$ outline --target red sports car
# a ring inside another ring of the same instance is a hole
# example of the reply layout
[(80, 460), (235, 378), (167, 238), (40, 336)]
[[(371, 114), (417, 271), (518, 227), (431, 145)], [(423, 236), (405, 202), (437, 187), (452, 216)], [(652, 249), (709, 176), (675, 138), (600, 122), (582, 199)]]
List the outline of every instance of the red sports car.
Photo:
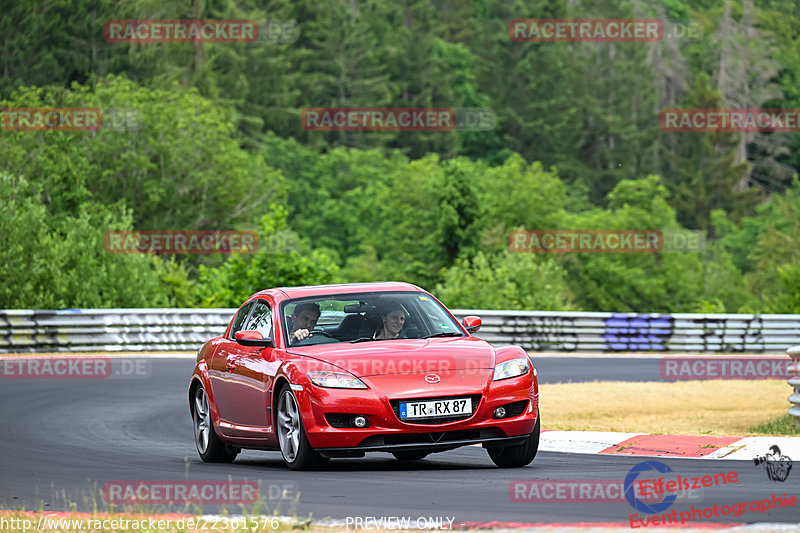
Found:
[(435, 297), (414, 285), (403, 283), (365, 283), (269, 289), (256, 293), (241, 306), (223, 335), (210, 339), (199, 351), (188, 391), (197, 449), (204, 462), (232, 462), (242, 448), (280, 451), (289, 469), (321, 468), (333, 457), (363, 457), (366, 452), (389, 452), (402, 461), (421, 460), (429, 454), (480, 443), (497, 466), (520, 467), (531, 463), (537, 452), (540, 433), (537, 374), (526, 353), (518, 346), (495, 347), (471, 335), (481, 327), (480, 317), (468, 316), (460, 323)]

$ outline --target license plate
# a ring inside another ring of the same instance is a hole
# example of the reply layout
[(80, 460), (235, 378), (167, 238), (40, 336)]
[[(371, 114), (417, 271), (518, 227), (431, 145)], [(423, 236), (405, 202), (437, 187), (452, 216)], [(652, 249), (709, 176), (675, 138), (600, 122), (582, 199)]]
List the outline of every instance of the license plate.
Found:
[(426, 418), (456, 416), (472, 413), (472, 406), (471, 399), (465, 399), (436, 400), (428, 401), (400, 402), (400, 419)]

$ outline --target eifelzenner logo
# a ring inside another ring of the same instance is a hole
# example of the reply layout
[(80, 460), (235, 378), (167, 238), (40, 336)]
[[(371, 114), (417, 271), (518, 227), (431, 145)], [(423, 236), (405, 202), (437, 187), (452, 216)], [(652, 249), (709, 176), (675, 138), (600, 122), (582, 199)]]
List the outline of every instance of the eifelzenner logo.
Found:
[(253, 20), (198, 20), (194, 19), (174, 20), (134, 20), (109, 20), (104, 25), (104, 37), (108, 42), (115, 43), (137, 42), (142, 43), (196, 43), (200, 42), (217, 43), (252, 43), (258, 39), (259, 31), (259, 24)]
[(664, 243), (661, 231), (655, 230), (576, 230), (553, 229), (549, 230), (513, 230), (509, 236), (509, 251), (520, 253), (576, 253), (580, 252), (597, 253), (652, 253), (661, 251)]

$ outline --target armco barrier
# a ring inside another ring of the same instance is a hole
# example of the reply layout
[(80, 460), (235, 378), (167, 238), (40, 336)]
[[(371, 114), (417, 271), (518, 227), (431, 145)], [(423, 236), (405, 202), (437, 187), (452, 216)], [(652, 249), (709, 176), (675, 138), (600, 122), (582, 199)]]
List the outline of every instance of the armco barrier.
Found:
[(789, 414), (793, 416), (798, 423), (800, 423), (800, 346), (795, 346), (788, 349), (787, 354), (792, 358), (793, 363), (789, 368), (789, 372), (791, 376), (787, 383), (793, 388), (793, 394), (787, 399), (795, 405), (789, 409)]
[[(674, 314), (642, 314), (630, 313), (455, 310), (456, 316), (477, 315), (483, 319), (483, 327), (476, 335), (494, 344), (518, 344), (530, 351), (602, 352), (631, 352), (782, 353), (800, 343), (800, 315)], [(236, 309), (94, 309), (90, 310), (0, 310), (0, 352), (196, 350), (205, 340), (223, 332)]]
[(0, 310), (0, 353), (12, 352), (143, 351), (196, 350), (209, 338), (218, 335), (226, 328), (236, 309), (95, 309), (85, 310)]

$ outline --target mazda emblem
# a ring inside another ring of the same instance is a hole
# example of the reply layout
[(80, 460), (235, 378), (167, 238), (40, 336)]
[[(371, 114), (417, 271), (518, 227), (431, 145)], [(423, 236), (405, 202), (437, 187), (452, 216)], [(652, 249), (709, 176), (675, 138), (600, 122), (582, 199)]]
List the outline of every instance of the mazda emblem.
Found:
[(425, 376), (425, 381), (430, 384), (434, 384), (440, 382), (441, 378), (438, 375), (434, 374), (429, 374)]

